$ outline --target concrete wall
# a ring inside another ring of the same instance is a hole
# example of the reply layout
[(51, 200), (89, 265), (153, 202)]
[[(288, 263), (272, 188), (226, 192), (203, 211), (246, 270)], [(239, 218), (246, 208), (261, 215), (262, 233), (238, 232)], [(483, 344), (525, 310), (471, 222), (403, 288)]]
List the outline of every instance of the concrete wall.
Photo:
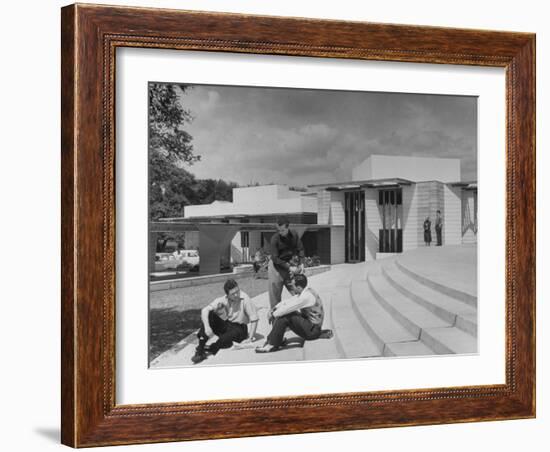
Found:
[(444, 203), (445, 205), (443, 221), (443, 245), (456, 245), (462, 243), (462, 213), (461, 188), (457, 187), (451, 187), (445, 184), (444, 191)]
[(470, 190), (462, 190), (461, 202), (462, 206), (462, 243), (477, 243), (477, 192)]
[(345, 196), (344, 192), (339, 192), (323, 190), (320, 190), (317, 195), (317, 199), (318, 215), (317, 220), (319, 225), (320, 224), (345, 225)]
[(330, 228), (330, 264), (339, 264), (345, 262), (345, 232), (344, 227), (340, 227), (336, 228)]
[(237, 215), (287, 214), (301, 212), (306, 212), (317, 213), (317, 198), (313, 196), (303, 196), (305, 193), (289, 190), (287, 186), (273, 185), (268, 186), (246, 187), (233, 189), (233, 196), (234, 202), (216, 201), (210, 204), (189, 206), (184, 207), (184, 218)]
[(424, 244), (423, 231), (423, 224), (426, 218), (429, 217), (431, 221), (432, 245), (436, 243), (435, 223), (436, 213), (437, 209), (441, 211), (443, 218), (445, 218), (444, 189), (445, 185), (439, 182), (433, 181), (429, 182), (417, 183), (416, 194), (418, 208), (417, 237), (418, 243), (422, 245)]
[(389, 156), (383, 155), (372, 155), (352, 170), (352, 180), (356, 181), (365, 180), (393, 178), (401, 178), (416, 182), (427, 181), (455, 182), (460, 181), (460, 159), (427, 158), (422, 157)]
[(294, 191), (283, 185), (266, 185), (262, 186), (242, 187), (233, 189), (233, 204), (244, 204), (255, 203), (259, 199), (269, 200), (286, 199), (299, 199), (301, 196), (301, 192)]
[(366, 226), (365, 235), (365, 260), (368, 261), (375, 260), (379, 247), (379, 230), (382, 226), (380, 216), (378, 204), (378, 191), (374, 189), (365, 189), (365, 220)]
[(318, 224), (329, 224), (331, 194), (331, 192), (324, 190), (319, 190), (317, 194), (318, 218)]
[(345, 226), (345, 192), (328, 192), (331, 193), (330, 206), (329, 224), (334, 225), (338, 225)]
[(403, 251), (417, 248), (421, 242), (419, 242), (418, 227), (419, 219), (417, 189), (417, 184), (402, 187), (403, 214), (402, 218), (403, 232)]

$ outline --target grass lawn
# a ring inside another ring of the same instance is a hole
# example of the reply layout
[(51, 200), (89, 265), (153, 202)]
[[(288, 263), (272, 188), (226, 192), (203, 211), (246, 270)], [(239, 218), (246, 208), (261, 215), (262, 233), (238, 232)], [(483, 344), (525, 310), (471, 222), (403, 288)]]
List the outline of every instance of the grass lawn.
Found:
[[(150, 333), (149, 348), (149, 361), (153, 360), (162, 353), (175, 345), (190, 334), (201, 327), (200, 312), (203, 307), (216, 298), (224, 295), (223, 284), (218, 282), (191, 287), (153, 292), (150, 295), (149, 328)], [(237, 280), (240, 288), (252, 298), (267, 291), (268, 279), (255, 279), (251, 276)]]

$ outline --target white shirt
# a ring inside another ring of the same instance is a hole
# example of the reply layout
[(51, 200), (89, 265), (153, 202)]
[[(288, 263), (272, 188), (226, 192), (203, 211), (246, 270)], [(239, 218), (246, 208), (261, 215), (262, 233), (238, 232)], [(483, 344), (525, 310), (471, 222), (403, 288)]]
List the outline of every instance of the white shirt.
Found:
[(277, 304), (273, 313), (273, 317), (280, 317), (303, 308), (311, 307), (315, 305), (316, 299), (312, 292), (308, 290), (309, 286), (306, 286), (300, 295), (296, 295)]

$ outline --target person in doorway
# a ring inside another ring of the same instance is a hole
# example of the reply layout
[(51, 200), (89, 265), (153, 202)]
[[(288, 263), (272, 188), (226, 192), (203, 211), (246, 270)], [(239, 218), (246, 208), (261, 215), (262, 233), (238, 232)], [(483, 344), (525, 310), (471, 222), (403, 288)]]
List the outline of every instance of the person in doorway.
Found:
[[(197, 334), (199, 342), (192, 360), (195, 365), (207, 359), (208, 354), (214, 355), (221, 349), (230, 348), (234, 342), (241, 343), (246, 340), (250, 341), (254, 340), (258, 322), (258, 317), (256, 309), (249, 296), (241, 290), (234, 279), (228, 279), (224, 285), (225, 296), (217, 298), (201, 310), (202, 325)], [(207, 342), (217, 335), (217, 339), (207, 347)]]
[[(304, 267), (303, 261), (305, 256), (302, 242), (297, 232), (289, 228), (289, 221), (287, 217), (280, 217), (277, 221), (277, 232), (272, 236), (270, 244), (271, 250), (271, 258), (268, 267), (268, 287), (270, 306), (273, 309), (281, 300), (282, 291), (284, 285), (290, 293), (292, 289), (292, 279), (294, 275), (303, 273)], [(291, 260), (296, 256), (298, 260), (297, 265), (292, 265)]]
[(333, 334), (332, 330), (323, 330), (322, 326), (324, 318), (324, 310), (322, 301), (317, 292), (308, 285), (308, 279), (304, 274), (299, 274), (294, 276), (293, 287), (294, 296), (279, 303), (268, 313), (268, 321), (272, 324), (272, 328), (267, 338), (266, 342), (263, 346), (256, 348), (256, 353), (268, 353), (278, 350), (284, 342), (284, 335), (287, 329), (289, 329), (302, 338), (306, 340), (312, 340), (320, 338), (331, 338)]
[(426, 218), (423, 224), (424, 236), (424, 241), (426, 246), (430, 246), (431, 244), (432, 239), (431, 232), (431, 222), (429, 217), (426, 217)]
[(435, 227), (436, 235), (436, 239), (437, 241), (436, 246), (442, 246), (442, 231), (443, 223), (440, 210), (437, 210), (436, 214)]

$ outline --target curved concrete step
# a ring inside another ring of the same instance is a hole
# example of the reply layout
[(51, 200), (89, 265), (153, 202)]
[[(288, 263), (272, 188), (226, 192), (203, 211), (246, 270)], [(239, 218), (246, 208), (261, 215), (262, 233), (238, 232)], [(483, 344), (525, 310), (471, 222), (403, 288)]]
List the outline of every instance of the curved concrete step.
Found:
[(443, 320), (461, 329), (465, 332), (475, 337), (477, 336), (477, 309), (467, 304), (420, 283), (406, 273), (394, 262), (384, 263), (382, 267), (382, 274), (390, 284), (402, 294), (432, 312)]
[(460, 290), (455, 289), (436, 281), (434, 281), (422, 275), (417, 271), (413, 270), (410, 265), (404, 265), (398, 258), (395, 262), (398, 268), (406, 274), (420, 283), (430, 288), (450, 297), (467, 304), (477, 309), (477, 297)]
[(418, 331), (420, 341), (437, 354), (477, 353), (477, 339), (440, 318), (404, 295), (392, 286), (384, 276), (370, 273), (368, 277), (369, 287), (375, 296), (391, 315), (410, 331)]
[(381, 356), (382, 351), (371, 337), (367, 333), (358, 319), (352, 307), (351, 296), (349, 287), (339, 287), (334, 290), (332, 298), (332, 319), (334, 327), (335, 341), (338, 351), (344, 358), (357, 358)]
[[(305, 341), (303, 348), (305, 360), (330, 360), (344, 358), (337, 346), (336, 339), (335, 337), (328, 339), (319, 339), (311, 341)], [(325, 313), (325, 316), (323, 324), (323, 329), (330, 329), (334, 331), (334, 325), (332, 319), (332, 293), (329, 291), (320, 291), (319, 294), (322, 300)]]
[(384, 349), (384, 356), (390, 356), (394, 357), (401, 356), (419, 356), (432, 355), (437, 354), (425, 344), (419, 340), (414, 341), (401, 342), (385, 344), (387, 345)]
[(420, 338), (420, 333), (423, 328), (429, 328), (446, 327), (451, 326), (451, 323), (445, 321), (402, 294), (398, 291), (380, 274), (369, 273), (367, 279), (371, 292), (380, 304), (388, 311), (390, 315), (412, 334), (415, 338)]
[(421, 333), (421, 341), (425, 343), (439, 354), (463, 354), (478, 353), (477, 340), (469, 334), (455, 327), (451, 327), (449, 328), (431, 328), (423, 329)]
[(418, 335), (414, 335), (393, 317), (377, 300), (371, 291), (367, 282), (363, 280), (356, 280), (351, 283), (351, 295), (352, 305), (358, 319), (364, 328), (375, 341), (380, 350), (383, 350), (387, 343), (413, 341), (418, 340)]
[(418, 337), (422, 343), (437, 354), (477, 353), (477, 340), (469, 334), (450, 324), (402, 294), (390, 284), (384, 276), (370, 273), (367, 278), (371, 292), (384, 308), (412, 334), (418, 333)]

